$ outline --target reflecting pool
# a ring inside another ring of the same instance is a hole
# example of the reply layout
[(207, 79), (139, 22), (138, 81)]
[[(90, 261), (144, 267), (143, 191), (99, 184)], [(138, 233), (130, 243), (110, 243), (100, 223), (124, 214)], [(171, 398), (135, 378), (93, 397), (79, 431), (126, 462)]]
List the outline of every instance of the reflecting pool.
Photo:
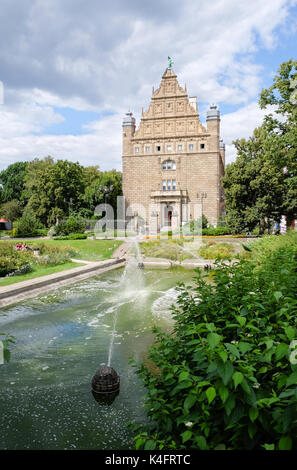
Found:
[[(0, 331), (13, 334), (18, 342), (11, 348), (12, 356), (10, 363), (0, 366), (0, 449), (132, 449), (133, 445), (131, 432), (126, 425), (128, 421), (143, 422), (146, 418), (142, 403), (145, 391), (128, 360), (132, 358), (137, 361), (144, 359), (147, 350), (152, 341), (151, 327), (155, 324), (167, 330), (172, 323), (170, 305), (176, 300), (178, 293), (175, 287), (178, 282), (190, 283), (195, 273), (185, 270), (137, 270), (132, 265), (131, 270), (118, 269), (70, 286), (51, 291), (46, 295), (0, 310)], [(90, 384), (93, 375), (100, 365), (107, 364), (109, 355), (112, 366), (121, 377), (120, 393), (110, 406), (100, 404), (93, 397)]]

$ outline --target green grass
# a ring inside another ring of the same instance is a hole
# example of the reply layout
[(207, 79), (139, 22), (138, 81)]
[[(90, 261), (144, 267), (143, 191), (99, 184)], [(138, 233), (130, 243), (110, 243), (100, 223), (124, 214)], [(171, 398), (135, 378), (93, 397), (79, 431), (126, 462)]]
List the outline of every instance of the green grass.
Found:
[(235, 249), (233, 245), (226, 243), (214, 243), (208, 242), (204, 246), (200, 248), (198, 252), (201, 257), (205, 259), (224, 259), (232, 257), (235, 253)]
[(32, 271), (26, 274), (2, 278), (0, 280), (0, 287), (6, 286), (23, 281), (33, 279), (39, 277), (56, 273), (83, 265), (83, 263), (68, 262), (61, 265), (53, 266), (33, 266)]
[(147, 257), (166, 258), (175, 261), (182, 261), (188, 259), (198, 258), (201, 257), (205, 259), (213, 259), (220, 258), (222, 259), (232, 257), (242, 249), (239, 243), (231, 242), (221, 242), (213, 240), (207, 242), (203, 241), (201, 248), (199, 250), (199, 244), (197, 245), (194, 240), (188, 239), (173, 239), (171, 240), (152, 240), (140, 243), (142, 254)]
[(102, 260), (109, 259), (118, 246), (122, 245), (122, 241), (114, 240), (63, 240), (43, 239), (41, 240), (15, 239), (9, 241), (14, 244), (21, 242), (26, 242), (29, 246), (38, 245), (38, 242), (43, 243), (49, 246), (68, 247), (72, 247), (76, 252), (74, 258), (89, 261), (98, 261)]

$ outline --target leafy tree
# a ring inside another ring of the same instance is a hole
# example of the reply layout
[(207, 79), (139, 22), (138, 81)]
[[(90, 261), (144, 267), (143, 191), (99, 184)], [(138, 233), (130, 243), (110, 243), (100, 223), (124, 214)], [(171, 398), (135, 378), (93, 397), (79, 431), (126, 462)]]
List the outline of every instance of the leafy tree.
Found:
[(286, 215), (289, 221), (294, 220), (297, 216), (297, 105), (297, 61), (289, 60), (281, 65), (273, 81), (272, 86), (262, 91), (259, 102), (261, 108), (265, 109), (269, 106), (273, 106), (275, 115), (269, 114), (264, 118), (264, 125), (267, 132), (265, 146), (265, 150), (269, 156), (271, 162), (280, 168), (285, 169), (285, 185), (283, 205), (283, 214)]
[[(86, 186), (85, 194), (84, 195), (82, 204), (88, 217), (94, 216), (94, 210), (97, 205), (106, 202), (112, 206), (116, 213), (117, 201), (117, 196), (122, 195), (122, 176), (121, 172), (119, 172), (113, 169), (114, 170), (103, 172), (99, 172), (97, 176), (93, 178), (91, 184)], [(110, 189), (108, 193), (105, 192), (105, 188)], [(93, 166), (88, 168), (94, 168)], [(113, 190), (110, 190), (111, 186)]]
[(75, 163), (64, 160), (59, 160), (55, 163), (50, 156), (43, 160), (36, 159), (28, 165), (28, 171), (26, 179), (26, 188), (27, 194), (31, 194), (28, 205), (35, 213), (38, 218), (45, 224), (49, 224), (53, 222), (53, 217), (64, 217), (69, 215), (73, 207), (77, 210), (80, 206), (81, 198), (85, 188), (84, 181), (83, 167), (79, 163)]
[(13, 222), (14, 221), (20, 217), (22, 213), (22, 208), (20, 202), (14, 199), (14, 200), (9, 201), (1, 205), (0, 211), (0, 215), (8, 220)]
[(272, 161), (266, 147), (267, 131), (265, 126), (255, 129), (252, 137), (248, 139), (240, 139), (233, 142), (237, 150), (237, 157), (236, 161), (227, 166), (223, 182), (226, 198), (227, 224), (233, 233), (241, 233), (248, 230), (251, 231), (258, 225), (262, 234), (264, 230), (265, 219), (269, 225), (274, 221), (280, 221), (283, 209), (284, 185), (285, 175), (282, 167)]
[(22, 194), (24, 187), (24, 183), (26, 172), (28, 162), (17, 162), (10, 165), (4, 170), (0, 172), (0, 183), (2, 186), (1, 197), (1, 201), (4, 202), (10, 201), (14, 199), (18, 200), (22, 200)]
[(35, 236), (38, 234), (37, 230), (43, 227), (41, 223), (37, 218), (35, 214), (30, 208), (31, 207), (27, 206), (24, 211), (23, 215), (22, 216), (19, 220), (16, 233), (16, 236)]

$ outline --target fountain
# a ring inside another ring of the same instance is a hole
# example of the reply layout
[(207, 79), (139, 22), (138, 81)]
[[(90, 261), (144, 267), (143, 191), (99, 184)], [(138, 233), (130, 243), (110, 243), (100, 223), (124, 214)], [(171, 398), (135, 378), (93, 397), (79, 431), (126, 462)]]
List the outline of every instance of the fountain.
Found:
[[(120, 385), (120, 377), (117, 373), (111, 366), (111, 362), (113, 350), (114, 340), (116, 334), (116, 330), (118, 314), (118, 308), (114, 312), (113, 326), (109, 348), (108, 359), (107, 365), (104, 365), (97, 370), (92, 379), (92, 389), (93, 395), (98, 402), (102, 404), (111, 404), (119, 393)], [(120, 290), (124, 292), (124, 297), (132, 293), (135, 298), (135, 293), (139, 294), (140, 290), (143, 290), (143, 276), (136, 272), (136, 267), (140, 268), (144, 267), (141, 256), (139, 245), (135, 238), (134, 243), (136, 254), (136, 259), (130, 256), (124, 270), (120, 283)], [(131, 292), (131, 285), (133, 290)]]

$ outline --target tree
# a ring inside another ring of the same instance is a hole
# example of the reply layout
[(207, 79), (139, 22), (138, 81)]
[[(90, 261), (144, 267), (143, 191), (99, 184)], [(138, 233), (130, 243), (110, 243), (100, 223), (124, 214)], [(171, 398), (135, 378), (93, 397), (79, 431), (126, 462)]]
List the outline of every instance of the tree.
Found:
[(38, 229), (42, 228), (42, 224), (41, 223), (37, 218), (34, 212), (27, 206), (25, 209), (23, 214), (18, 223), (16, 236), (23, 236), (27, 237), (34, 236), (38, 235)]
[(270, 226), (273, 221), (280, 221), (282, 214), (285, 174), (282, 168), (278, 165), (273, 164), (265, 147), (266, 143), (267, 133), (265, 126), (255, 129), (252, 137), (248, 139), (240, 139), (233, 142), (237, 150), (237, 157), (236, 161), (227, 166), (223, 182), (226, 198), (227, 223), (233, 233), (238, 233), (253, 229), (258, 225), (262, 234), (264, 230), (265, 219)]
[(27, 194), (31, 194), (28, 205), (35, 213), (38, 218), (46, 225), (52, 223), (57, 214), (61, 217), (65, 217), (69, 215), (73, 208), (77, 211), (80, 207), (82, 194), (84, 193), (85, 186), (83, 168), (79, 163), (75, 163), (64, 160), (59, 160), (55, 163), (51, 156), (43, 160), (36, 159), (28, 165), (28, 170), (26, 180), (26, 190)]
[(14, 200), (8, 201), (1, 205), (0, 212), (1, 217), (3, 217), (12, 222), (19, 218), (21, 216), (22, 212), (22, 208), (20, 202), (15, 199)]
[(297, 61), (289, 60), (281, 65), (271, 87), (262, 91), (259, 102), (261, 108), (265, 109), (269, 106), (273, 106), (276, 117), (269, 113), (265, 118), (263, 125), (267, 132), (265, 144), (265, 149), (272, 163), (285, 170), (285, 185), (283, 205), (282, 207), (283, 213), (289, 221), (294, 220), (297, 216), (297, 105)]
[(1, 201), (4, 202), (10, 201), (14, 199), (18, 200), (22, 200), (22, 195), (24, 188), (25, 178), (28, 162), (17, 162), (10, 165), (4, 170), (0, 172), (0, 183), (2, 186), (1, 197)]
[[(122, 195), (122, 174), (114, 169), (113, 170), (104, 172), (99, 172), (97, 176), (93, 180), (90, 185), (86, 185), (86, 189), (83, 198), (82, 204), (85, 209), (85, 211), (89, 217), (94, 215), (94, 211), (96, 206), (105, 202), (105, 201), (112, 206), (116, 213), (117, 201), (117, 196)], [(106, 187), (109, 190), (108, 193), (104, 191)], [(111, 186), (113, 188), (110, 190)]]

